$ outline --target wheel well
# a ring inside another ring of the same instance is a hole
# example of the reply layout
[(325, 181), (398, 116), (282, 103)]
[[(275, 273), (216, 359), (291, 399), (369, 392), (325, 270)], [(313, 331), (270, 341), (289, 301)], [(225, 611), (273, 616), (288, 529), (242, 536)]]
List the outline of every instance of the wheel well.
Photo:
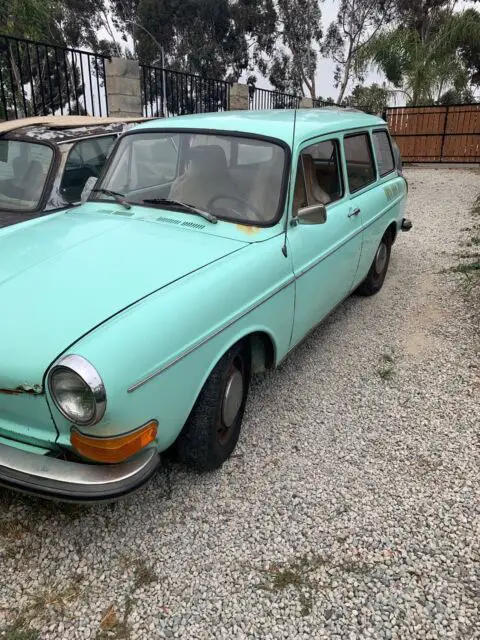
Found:
[(247, 338), (251, 348), (251, 361), (252, 373), (258, 373), (273, 368), (275, 361), (275, 348), (272, 339), (267, 333), (259, 331), (249, 335)]
[(395, 222), (392, 222), (389, 226), (387, 230), (388, 231), (390, 232), (392, 244), (395, 242), (397, 234), (397, 226)]

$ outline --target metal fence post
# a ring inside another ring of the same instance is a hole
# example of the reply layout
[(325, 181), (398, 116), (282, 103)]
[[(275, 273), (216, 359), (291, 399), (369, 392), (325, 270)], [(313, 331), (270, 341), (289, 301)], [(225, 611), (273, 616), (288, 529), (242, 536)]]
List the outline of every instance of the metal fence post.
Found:
[(441, 149), (440, 154), (440, 163), (443, 159), (444, 147), (447, 128), (448, 119), (449, 113), (449, 105), (446, 106), (445, 116), (444, 127), (442, 135)]

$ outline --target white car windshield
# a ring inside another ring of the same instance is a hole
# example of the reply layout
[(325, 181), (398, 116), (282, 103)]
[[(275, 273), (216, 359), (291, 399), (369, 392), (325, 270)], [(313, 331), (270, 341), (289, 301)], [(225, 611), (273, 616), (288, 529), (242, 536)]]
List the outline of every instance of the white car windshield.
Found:
[(40, 203), (53, 159), (53, 150), (50, 146), (30, 142), (5, 139), (0, 139), (0, 218), (2, 211), (20, 211), (31, 212), (36, 210)]
[(121, 196), (129, 203), (170, 209), (188, 213), (193, 212), (180, 204), (188, 205), (226, 220), (239, 221), (255, 224), (269, 224), (276, 220), (282, 200), (282, 187), (285, 162), (285, 151), (280, 145), (261, 139), (209, 133), (157, 132), (144, 131), (127, 135), (120, 141), (105, 176), (92, 195), (92, 199), (107, 199)]

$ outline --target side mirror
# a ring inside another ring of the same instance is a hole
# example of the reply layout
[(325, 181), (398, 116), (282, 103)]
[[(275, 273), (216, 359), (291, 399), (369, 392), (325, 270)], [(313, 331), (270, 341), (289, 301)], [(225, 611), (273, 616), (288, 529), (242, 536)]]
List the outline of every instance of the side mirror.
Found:
[(299, 224), (311, 225), (324, 224), (327, 220), (327, 210), (325, 205), (319, 203), (299, 209), (297, 215), (297, 220)]
[(97, 181), (97, 177), (92, 176), (87, 179), (87, 180), (85, 184), (81, 193), (81, 201), (82, 203), (86, 201), (94, 187)]

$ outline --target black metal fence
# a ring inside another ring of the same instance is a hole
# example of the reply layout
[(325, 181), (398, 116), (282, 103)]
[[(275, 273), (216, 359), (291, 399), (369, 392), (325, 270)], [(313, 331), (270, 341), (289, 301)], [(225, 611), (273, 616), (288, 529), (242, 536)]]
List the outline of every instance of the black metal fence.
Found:
[(258, 88), (252, 85), (249, 85), (249, 108), (253, 110), (274, 109), (292, 109), (299, 108), (302, 98), (296, 95), (273, 90)]
[(0, 36), (0, 121), (38, 115), (86, 115), (108, 115), (108, 101), (105, 88), (105, 56), (85, 51), (57, 46), (9, 36)]
[(312, 99), (312, 104), (313, 108), (332, 107), (341, 107), (344, 105), (340, 105), (331, 101), (326, 101), (318, 99), (314, 99), (313, 101)]
[(230, 83), (222, 80), (214, 80), (188, 73), (140, 64), (141, 74), (141, 88), (143, 111), (145, 116), (154, 117), (166, 117), (187, 114), (226, 111), (229, 107), (229, 101)]

